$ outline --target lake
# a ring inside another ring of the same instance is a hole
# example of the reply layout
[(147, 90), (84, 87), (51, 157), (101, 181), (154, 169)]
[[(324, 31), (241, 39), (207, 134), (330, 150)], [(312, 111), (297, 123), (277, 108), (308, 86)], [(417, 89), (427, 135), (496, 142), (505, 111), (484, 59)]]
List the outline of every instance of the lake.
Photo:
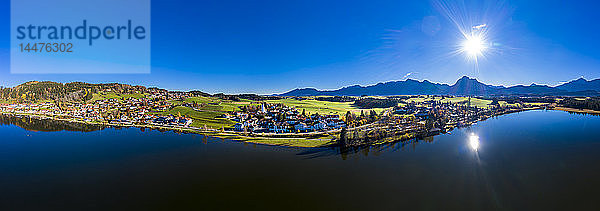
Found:
[(40, 209), (181, 209), (185, 208), (214, 209), (244, 208), (249, 209), (351, 209), (468, 210), (527, 209), (600, 210), (600, 116), (571, 114), (560, 111), (543, 111), (537, 110), (511, 114), (486, 120), (468, 128), (457, 129), (448, 134), (400, 143), (356, 149), (325, 148), (313, 149), (279, 147), (249, 144), (198, 135), (133, 128), (106, 128), (77, 125), (73, 126), (46, 120), (0, 118), (0, 210)]

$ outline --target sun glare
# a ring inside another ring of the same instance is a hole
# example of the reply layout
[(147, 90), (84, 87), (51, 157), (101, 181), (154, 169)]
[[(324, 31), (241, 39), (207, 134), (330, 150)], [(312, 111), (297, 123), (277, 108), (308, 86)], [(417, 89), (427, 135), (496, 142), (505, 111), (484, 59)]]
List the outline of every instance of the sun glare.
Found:
[(478, 151), (480, 143), (479, 138), (477, 135), (473, 134), (472, 133), (469, 137), (469, 145), (472, 150), (477, 151)]
[(462, 51), (466, 53), (469, 57), (471, 57), (475, 58), (481, 55), (486, 48), (486, 46), (485, 42), (481, 36), (473, 35), (466, 37), (462, 44)]

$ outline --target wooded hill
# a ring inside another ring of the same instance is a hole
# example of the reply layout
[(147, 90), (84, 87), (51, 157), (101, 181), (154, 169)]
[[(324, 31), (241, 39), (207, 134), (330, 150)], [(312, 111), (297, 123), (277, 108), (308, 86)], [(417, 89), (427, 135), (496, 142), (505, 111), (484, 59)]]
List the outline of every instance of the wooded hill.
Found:
[(149, 89), (157, 89), (155, 88), (147, 88), (143, 86), (135, 86), (124, 84), (113, 83), (99, 84), (93, 84), (81, 82), (61, 83), (46, 81), (40, 82), (36, 81), (32, 81), (10, 88), (4, 88), (0, 89), (0, 99), (11, 101), (22, 102), (56, 101), (70, 102), (77, 101), (86, 101), (92, 99), (93, 94), (103, 91), (108, 91), (121, 94), (147, 93)]

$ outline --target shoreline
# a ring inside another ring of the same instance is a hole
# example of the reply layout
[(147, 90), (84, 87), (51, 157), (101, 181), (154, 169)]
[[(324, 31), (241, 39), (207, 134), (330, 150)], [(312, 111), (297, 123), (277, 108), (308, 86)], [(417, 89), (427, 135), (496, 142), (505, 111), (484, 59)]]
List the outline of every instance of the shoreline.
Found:
[(578, 109), (574, 108), (560, 107), (555, 107), (551, 110), (556, 110), (570, 112), (578, 113), (583, 114), (587, 114), (600, 115), (600, 111), (598, 111), (587, 109)]
[[(337, 143), (332, 135), (328, 131), (312, 134), (269, 134), (280, 137), (250, 136), (238, 133), (230, 132), (223, 132), (216, 130), (205, 131), (200, 129), (188, 127), (172, 126), (147, 125), (106, 123), (83, 121), (72, 118), (68, 119), (58, 118), (54, 116), (50, 116), (28, 113), (22, 113), (0, 112), (0, 115), (24, 116), (33, 117), (41, 120), (48, 119), (58, 121), (62, 121), (74, 123), (96, 125), (116, 128), (117, 127), (123, 127), (144, 128), (160, 130), (164, 130), (178, 132), (183, 132), (207, 136), (217, 138), (226, 139), (231, 141), (272, 146), (307, 148), (319, 148), (335, 146)], [(539, 110), (544, 108), (538, 107), (526, 108), (516, 110), (512, 110), (493, 116), (496, 117), (508, 114), (532, 110)], [(408, 140), (408, 139), (389, 138), (388, 140), (382, 140), (373, 144), (378, 145)], [(473, 125), (479, 122), (487, 120), (487, 118), (470, 122), (466, 127)], [(310, 135), (317, 137), (314, 138), (305, 137)], [(454, 127), (458, 129), (462, 127)], [(559, 109), (551, 109), (554, 110), (561, 110)]]
[[(190, 133), (212, 137), (226, 139), (231, 141), (249, 143), (273, 146), (308, 148), (331, 147), (334, 143), (332, 138), (306, 138), (300, 137), (304, 134), (287, 134), (288, 135), (296, 135), (299, 137), (284, 137), (276, 138), (260, 136), (247, 136), (240, 134), (215, 130), (206, 131), (199, 129), (188, 127), (149, 125), (127, 124), (122, 124), (106, 123), (83, 121), (71, 118), (64, 119), (53, 116), (39, 115), (41, 114), (23, 113), (0, 112), (0, 115), (21, 116), (31, 117), (42, 120), (48, 119), (73, 123), (85, 124), (103, 126), (116, 128), (117, 127), (125, 127), (142, 128), (180, 132)], [(285, 136), (286, 134), (277, 134), (275, 135)], [(328, 134), (324, 131), (323, 134), (315, 134), (318, 135)]]
[(462, 126), (452, 126), (450, 130), (446, 130), (434, 132), (428, 131), (417, 131), (407, 132), (400, 136), (396, 136), (386, 137), (380, 140), (375, 141), (370, 143), (365, 143), (356, 145), (352, 145), (349, 147), (354, 147), (373, 146), (407, 141), (413, 139), (422, 139), (428, 137), (433, 137), (438, 135), (447, 134), (451, 132), (452, 130), (457, 129), (466, 128), (494, 117), (504, 116), (509, 114), (535, 110), (544, 110), (544, 107), (530, 107), (528, 108), (512, 109), (486, 117), (471, 120), (467, 122)]

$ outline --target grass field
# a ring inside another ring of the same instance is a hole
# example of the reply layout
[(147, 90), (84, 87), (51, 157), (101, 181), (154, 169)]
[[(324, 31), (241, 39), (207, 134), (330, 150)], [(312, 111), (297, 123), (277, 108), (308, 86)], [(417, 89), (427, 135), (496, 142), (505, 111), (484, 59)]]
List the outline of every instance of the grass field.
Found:
[(379, 113), (387, 108), (362, 109), (352, 106), (353, 102), (338, 102), (320, 101), (312, 99), (307, 100), (285, 99), (278, 100), (269, 100), (265, 102), (272, 103), (282, 103), (286, 105), (291, 107), (295, 107), (300, 111), (305, 110), (306, 114), (313, 114), (318, 113), (323, 115), (330, 114), (335, 114), (343, 116), (349, 111), (356, 113), (360, 113), (361, 111), (368, 112), (371, 110), (374, 110)]
[(358, 109), (352, 106), (352, 102), (334, 102), (311, 100), (307, 100), (285, 99), (281, 99), (279, 100), (268, 100), (267, 103), (282, 103), (286, 105), (292, 107), (296, 107), (300, 112), (304, 109), (307, 115), (310, 114), (320, 113), (318, 114), (333, 114), (344, 115), (348, 111), (355, 110), (353, 109)]
[[(169, 111), (154, 113), (161, 115), (180, 115), (192, 118), (193, 120), (192, 127), (198, 127), (202, 128), (206, 125), (207, 128), (220, 129), (223, 127), (232, 127), (236, 122), (222, 118), (216, 118), (227, 112), (240, 110), (239, 106), (250, 105), (251, 101), (245, 101), (237, 102), (222, 100), (218, 98), (210, 97), (191, 97), (181, 101), (171, 100), (170, 103), (171, 103), (177, 106)], [(195, 102), (201, 107), (197, 110), (188, 107), (178, 106), (186, 103), (193, 103)]]
[(248, 101), (237, 102), (221, 100), (221, 99), (209, 97), (191, 97), (184, 100), (184, 102), (190, 103), (195, 102), (201, 105), (203, 104), (203, 105), (200, 110), (219, 111), (223, 111), (227, 112), (232, 111), (238, 111), (240, 106), (249, 105), (252, 103)]
[[(485, 100), (477, 98), (470, 98), (471, 102), (471, 106), (476, 107), (482, 108), (486, 108), (489, 107), (489, 104), (492, 103), (492, 100)], [(450, 98), (447, 98), (441, 101), (444, 102), (449, 102), (454, 103), (461, 102), (465, 102), (469, 100), (467, 97), (454, 97)]]
[(193, 103), (191, 102), (202, 103), (211, 103), (219, 101), (220, 100), (216, 98), (206, 97), (191, 97), (186, 99), (185, 98), (184, 102)]
[(158, 112), (153, 114), (164, 115), (172, 115), (177, 116), (179, 115), (192, 118), (193, 120), (191, 126), (196, 127), (203, 128), (206, 124), (207, 128), (220, 129), (223, 127), (231, 127), (236, 123), (228, 119), (220, 118), (216, 118), (223, 114), (223, 112), (215, 111), (196, 111), (191, 108), (182, 106), (177, 106), (169, 111), (163, 112)]

